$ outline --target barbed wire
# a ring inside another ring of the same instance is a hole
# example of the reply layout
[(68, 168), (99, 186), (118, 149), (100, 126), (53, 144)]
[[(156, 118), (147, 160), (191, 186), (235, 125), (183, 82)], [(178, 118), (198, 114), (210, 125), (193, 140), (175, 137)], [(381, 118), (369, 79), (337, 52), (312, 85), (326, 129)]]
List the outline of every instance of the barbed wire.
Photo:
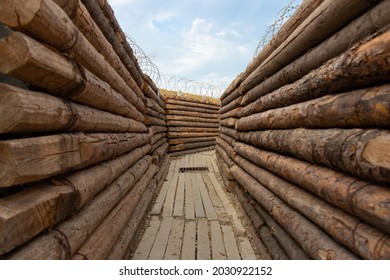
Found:
[(273, 37), (279, 30), (284, 23), (289, 19), (298, 7), (297, 0), (291, 0), (288, 4), (279, 11), (275, 18), (274, 22), (267, 28), (265, 33), (259, 43), (254, 53), (253, 59), (255, 59), (260, 51), (268, 44)]

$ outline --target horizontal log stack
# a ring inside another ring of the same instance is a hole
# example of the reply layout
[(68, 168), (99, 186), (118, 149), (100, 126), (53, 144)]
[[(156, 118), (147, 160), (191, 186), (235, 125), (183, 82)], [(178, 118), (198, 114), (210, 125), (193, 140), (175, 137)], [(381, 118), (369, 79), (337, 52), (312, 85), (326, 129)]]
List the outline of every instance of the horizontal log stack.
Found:
[(168, 132), (168, 140), (169, 146), (168, 151), (170, 156), (176, 156), (204, 151), (214, 149), (216, 138), (218, 134), (219, 120), (219, 100), (212, 98), (202, 98), (204, 97), (188, 94), (179, 94), (165, 90), (161, 92), (166, 97), (166, 116)]
[(165, 103), (152, 80), (141, 71), (132, 51), (121, 30), (107, 1), (68, 0), (41, 0), (19, 1), (7, 0), (2, 2), (0, 9), (1, 34), (0, 39), (0, 112), (2, 117), (0, 123), (0, 259), (123, 259), (130, 255), (133, 243), (142, 228), (144, 216), (156, 191), (165, 178), (168, 168), (167, 144), (165, 120)]
[(246, 212), (251, 224), (252, 231), (257, 235), (257, 245), (263, 258), (282, 259), (390, 259), (390, 82), (390, 1), (361, 1), (357, 6), (355, 1), (326, 1), (309, 0), (304, 2), (245, 70), (234, 80), (221, 97), (221, 127), (216, 149), (221, 170), (233, 189)]

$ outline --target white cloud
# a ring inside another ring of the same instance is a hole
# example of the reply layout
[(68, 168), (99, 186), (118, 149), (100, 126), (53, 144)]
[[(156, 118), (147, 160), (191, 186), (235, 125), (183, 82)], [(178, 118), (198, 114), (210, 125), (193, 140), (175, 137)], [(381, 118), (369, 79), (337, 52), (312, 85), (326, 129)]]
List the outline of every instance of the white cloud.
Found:
[(110, 5), (115, 6), (123, 5), (128, 4), (133, 4), (137, 1), (135, 0), (110, 0)]

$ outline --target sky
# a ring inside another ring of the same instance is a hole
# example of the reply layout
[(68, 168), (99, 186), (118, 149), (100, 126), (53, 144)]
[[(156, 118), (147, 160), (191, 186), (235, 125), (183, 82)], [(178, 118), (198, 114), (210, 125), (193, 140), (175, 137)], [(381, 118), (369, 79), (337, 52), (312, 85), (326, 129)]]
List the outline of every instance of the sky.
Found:
[[(237, 75), (245, 69), (252, 59), (255, 51), (268, 26), (273, 23), (279, 11), (288, 4), (290, 0), (171, 0), (108, 0), (123, 31), (135, 40), (145, 53), (159, 69), (160, 73), (174, 75), (226, 88)], [(296, 0), (293, 4), (298, 4), (302, 1)]]

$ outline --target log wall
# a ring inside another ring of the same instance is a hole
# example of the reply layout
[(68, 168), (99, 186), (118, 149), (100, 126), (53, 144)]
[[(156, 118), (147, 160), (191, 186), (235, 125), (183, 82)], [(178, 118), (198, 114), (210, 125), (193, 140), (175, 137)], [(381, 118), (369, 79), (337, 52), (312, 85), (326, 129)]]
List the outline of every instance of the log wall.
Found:
[(123, 259), (130, 255), (131, 246), (143, 225), (143, 218), (155, 193), (162, 184), (168, 170), (169, 159), (165, 117), (165, 104), (154, 82), (142, 72), (127, 41), (115, 18), (107, 1), (89, 1), (39, 0), (19, 1), (7, 0), (2, 2), (0, 10), (0, 70), (1, 76), (0, 91), (0, 258), (7, 259)]
[(210, 98), (203, 98), (199, 96), (187, 94), (179, 94), (167, 91), (163, 91), (166, 101), (166, 114), (168, 134), (168, 140), (169, 146), (168, 151), (170, 156), (177, 156), (185, 154), (192, 153), (214, 149), (216, 137), (218, 135), (219, 119), (219, 115), (218, 111), (220, 106), (218, 99)]
[(312, 0), (304, 2), (251, 64), (234, 80), (221, 97), (221, 126), (216, 148), (219, 165), (228, 189), (234, 191), (250, 219), (253, 233), (257, 235), (257, 245), (264, 258), (281, 259), (390, 259), (390, 131), (390, 1), (362, 1), (357, 6), (355, 1), (319, 1)]

